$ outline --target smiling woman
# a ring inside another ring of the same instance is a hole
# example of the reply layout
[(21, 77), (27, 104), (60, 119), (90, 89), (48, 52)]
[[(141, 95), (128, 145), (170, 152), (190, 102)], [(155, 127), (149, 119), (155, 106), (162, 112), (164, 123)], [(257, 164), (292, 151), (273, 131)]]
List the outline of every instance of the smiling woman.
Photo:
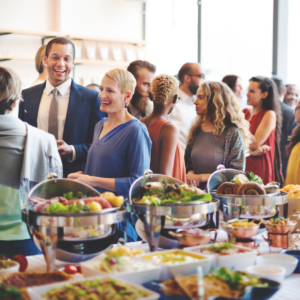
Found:
[[(103, 119), (96, 125), (94, 133), (93, 143), (90, 149), (89, 149), (85, 174), (75, 173), (69, 175), (68, 177), (85, 183), (94, 187), (100, 192), (109, 191), (114, 192), (126, 199), (128, 198), (129, 189), (134, 180), (143, 175), (143, 172), (150, 167), (150, 161), (151, 143), (146, 126), (129, 114), (126, 107), (131, 98), (135, 88), (136, 82), (135, 78), (130, 72), (120, 69), (114, 69), (106, 73), (101, 83), (99, 96), (101, 101), (101, 111), (107, 113), (108, 117)], [(128, 236), (133, 240), (137, 240), (137, 235), (133, 227), (128, 222)], [(124, 233), (124, 224), (121, 224), (120, 229)]]

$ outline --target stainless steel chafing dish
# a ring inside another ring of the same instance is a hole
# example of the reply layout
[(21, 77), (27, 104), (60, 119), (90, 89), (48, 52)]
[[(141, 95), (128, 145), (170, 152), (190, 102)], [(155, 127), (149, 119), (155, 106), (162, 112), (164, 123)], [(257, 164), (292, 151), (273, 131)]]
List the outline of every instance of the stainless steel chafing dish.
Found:
[(242, 218), (252, 219), (261, 218), (268, 219), (279, 214), (279, 205), (283, 205), (284, 214), (286, 218), (287, 210), (287, 203), (288, 195), (286, 192), (278, 191), (277, 192), (264, 195), (243, 196), (233, 195), (216, 195), (216, 190), (220, 184), (231, 181), (235, 175), (241, 174), (243, 172), (232, 169), (226, 169), (221, 165), (210, 177), (207, 184), (208, 192), (215, 198), (220, 200), (220, 207), (223, 213), (224, 221)]
[[(117, 233), (117, 224), (126, 219), (126, 208), (119, 209), (113, 208), (94, 212), (72, 213), (55, 213), (35, 212), (30, 208), (28, 198), (26, 207), (22, 212), (23, 221), (27, 223), (28, 230), (38, 248), (42, 249), (47, 265), (47, 270), (51, 270), (55, 269), (55, 258), (62, 261), (69, 262), (78, 262), (90, 259), (103, 251), (116, 241)], [(28, 197), (35, 197), (47, 199), (60, 196), (64, 193), (81, 191), (86, 197), (101, 196), (96, 190), (85, 184), (75, 181), (67, 179), (52, 179), (40, 183), (31, 190)]]
[(144, 176), (137, 179), (132, 185), (129, 192), (129, 202), (127, 205), (128, 212), (136, 213), (139, 218), (143, 223), (149, 247), (151, 251), (156, 251), (158, 247), (158, 239), (163, 229), (174, 230), (182, 228), (204, 227), (202, 226), (211, 227), (218, 227), (218, 214), (219, 200), (215, 199), (211, 202), (196, 201), (185, 203), (169, 203), (158, 206), (150, 206), (133, 202), (133, 198), (141, 198), (142, 194), (141, 187), (144, 181), (151, 182), (156, 182), (164, 180), (172, 184), (178, 183), (180, 185), (184, 183), (172, 177), (159, 174), (154, 174), (150, 171), (146, 171)]

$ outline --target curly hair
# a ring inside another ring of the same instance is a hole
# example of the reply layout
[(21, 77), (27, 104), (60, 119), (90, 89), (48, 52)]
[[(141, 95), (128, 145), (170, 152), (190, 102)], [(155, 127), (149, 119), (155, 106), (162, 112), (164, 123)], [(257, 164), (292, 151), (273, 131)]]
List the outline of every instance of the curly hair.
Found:
[(241, 130), (243, 137), (244, 141), (245, 149), (247, 149), (249, 144), (249, 124), (240, 108), (239, 102), (233, 92), (225, 83), (219, 82), (213, 82), (207, 81), (202, 83), (199, 89), (202, 88), (204, 93), (204, 100), (207, 105), (203, 108), (207, 110), (207, 114), (198, 116), (196, 123), (192, 127), (189, 134), (188, 141), (188, 145), (193, 143), (194, 140), (201, 127), (206, 124), (206, 115), (210, 116), (211, 121), (215, 128), (212, 133), (217, 137), (217, 136), (221, 135), (225, 128), (233, 126)]
[(278, 100), (278, 94), (276, 85), (272, 79), (266, 77), (260, 76), (255, 76), (250, 79), (249, 82), (253, 81), (259, 83), (259, 89), (263, 92), (261, 93), (268, 92), (267, 98), (263, 99), (262, 106), (263, 110), (273, 110), (276, 114), (276, 128), (275, 132), (276, 136), (276, 140), (279, 144), (281, 137), (282, 115), (280, 104)]
[(162, 74), (154, 78), (151, 84), (151, 92), (153, 99), (153, 103), (162, 106), (166, 106), (168, 103), (175, 90), (175, 89), (179, 87), (179, 83), (177, 79), (174, 77), (170, 75), (164, 74)]
[(0, 67), (0, 115), (5, 115), (6, 111), (10, 111), (13, 109), (13, 105), (15, 101), (20, 100), (22, 99), (21, 92), (22, 92), (21, 81), (19, 77), (12, 69), (8, 68)]

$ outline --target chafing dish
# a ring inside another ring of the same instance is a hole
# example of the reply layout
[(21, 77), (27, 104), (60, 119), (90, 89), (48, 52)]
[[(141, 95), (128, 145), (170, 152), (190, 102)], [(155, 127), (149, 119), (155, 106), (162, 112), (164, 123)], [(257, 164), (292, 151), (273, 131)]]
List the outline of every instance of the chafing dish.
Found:
[(168, 183), (173, 183), (184, 184), (184, 183), (172, 177), (159, 174), (154, 174), (148, 170), (144, 175), (136, 180), (132, 185), (129, 192), (129, 202), (127, 205), (127, 211), (129, 212), (136, 213), (141, 221), (143, 222), (148, 244), (151, 251), (157, 251), (158, 247), (158, 240), (162, 229), (169, 229), (173, 230), (185, 228), (203, 227), (204, 226), (212, 228), (218, 227), (218, 214), (219, 200), (215, 199), (212, 202), (196, 201), (185, 203), (170, 203), (157, 206), (149, 206), (144, 204), (134, 203), (132, 199), (136, 198), (140, 199), (142, 195), (141, 187), (145, 180), (148, 182), (156, 182), (164, 180)]
[(288, 193), (282, 191), (278, 191), (274, 193), (263, 195), (248, 196), (228, 195), (216, 195), (215, 193), (218, 186), (225, 182), (230, 182), (235, 175), (242, 174), (242, 172), (234, 169), (225, 169), (224, 166), (220, 165), (217, 170), (210, 177), (207, 184), (208, 192), (216, 199), (220, 199), (220, 207), (223, 213), (224, 221), (227, 221), (232, 219), (241, 218), (251, 219), (262, 218), (268, 219), (279, 214), (279, 205), (284, 205), (284, 214), (286, 218), (287, 213)]
[[(28, 199), (26, 207), (22, 212), (23, 221), (27, 223), (28, 230), (34, 242), (43, 252), (47, 265), (47, 270), (55, 270), (55, 258), (67, 262), (77, 262), (89, 259), (100, 253), (116, 241), (117, 233), (117, 224), (126, 219), (126, 208), (116, 209), (111, 209), (93, 212), (73, 213), (55, 213), (35, 212), (31, 210)], [(85, 184), (75, 181), (67, 179), (51, 179), (40, 183), (31, 190), (27, 198), (34, 197), (48, 199), (54, 197), (62, 196), (63, 194), (71, 191), (74, 193), (80, 191), (88, 197), (97, 196), (101, 195), (95, 189)]]

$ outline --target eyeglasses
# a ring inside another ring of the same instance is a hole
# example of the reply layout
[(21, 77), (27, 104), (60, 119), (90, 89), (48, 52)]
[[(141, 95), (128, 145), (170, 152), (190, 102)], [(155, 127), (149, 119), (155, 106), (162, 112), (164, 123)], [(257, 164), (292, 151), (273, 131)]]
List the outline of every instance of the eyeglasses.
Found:
[(179, 94), (177, 94), (173, 95), (173, 99), (174, 98), (176, 97), (176, 101), (175, 104), (177, 104), (181, 98), (177, 95)]
[(205, 74), (187, 74), (190, 76), (195, 76), (199, 78), (200, 79), (205, 79)]
[(296, 113), (298, 109), (299, 111), (300, 107), (298, 106), (296, 106), (295, 109), (295, 111)]

